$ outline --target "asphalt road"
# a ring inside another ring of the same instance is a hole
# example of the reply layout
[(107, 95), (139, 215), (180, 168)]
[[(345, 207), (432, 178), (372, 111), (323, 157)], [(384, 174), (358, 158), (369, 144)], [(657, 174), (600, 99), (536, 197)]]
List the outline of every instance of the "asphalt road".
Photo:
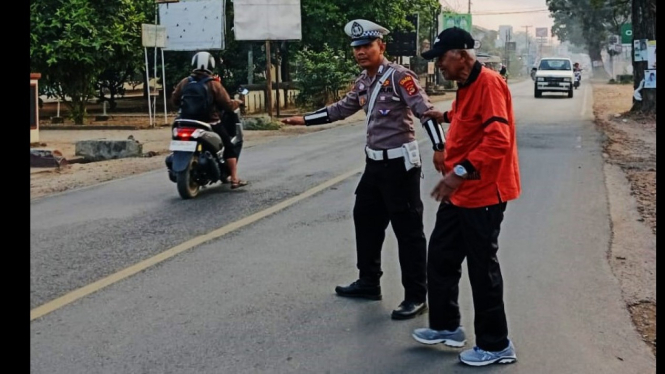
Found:
[[(572, 99), (552, 94), (535, 100), (532, 81), (511, 84), (516, 112), (523, 195), (508, 205), (498, 251), (505, 280), (505, 299), (510, 331), (520, 361), (514, 365), (471, 368), (458, 363), (457, 350), (440, 346), (422, 346), (410, 337), (412, 329), (428, 325), (426, 316), (407, 321), (391, 321), (389, 313), (402, 299), (395, 238), (389, 227), (384, 249), (383, 301), (347, 300), (334, 295), (334, 286), (356, 279), (352, 215), (353, 193), (363, 165), (364, 123), (358, 123), (260, 145), (241, 154), (239, 167), (252, 184), (235, 192), (224, 186), (210, 187), (194, 200), (182, 201), (163, 170), (41, 199), (31, 202), (31, 278), (30, 373), (427, 373), (499, 372), (522, 373), (655, 373), (655, 360), (634, 329), (606, 257), (612, 235), (602, 170), (601, 139), (591, 120), (591, 88), (583, 84)], [(422, 186), (427, 237), (431, 233), (437, 204), (428, 195), (438, 178), (431, 163), (432, 152), (423, 130), (418, 128), (424, 162)], [(473, 345), (473, 316), (469, 285), (465, 273), (461, 285), (462, 322)], [(451, 102), (441, 102), (435, 106), (446, 110)]]

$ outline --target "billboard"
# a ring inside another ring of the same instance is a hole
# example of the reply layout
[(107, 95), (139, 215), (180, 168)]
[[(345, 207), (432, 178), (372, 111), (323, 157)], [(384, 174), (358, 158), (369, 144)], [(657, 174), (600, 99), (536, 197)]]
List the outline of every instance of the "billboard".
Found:
[(234, 34), (236, 40), (255, 40), (259, 41), (276, 40), (302, 40), (301, 21), (301, 9), (300, 0), (234, 0), (233, 4), (234, 12)]
[(444, 30), (448, 28), (454, 27), (458, 27), (463, 29), (472, 34), (472, 19), (471, 14), (465, 13), (451, 13), (447, 12), (441, 14), (441, 17), (439, 25), (439, 33)]
[(160, 24), (166, 28), (166, 45), (163, 49), (169, 51), (221, 50), (225, 48), (224, 38), (225, 22), (224, 10), (225, 1), (213, 0), (181, 0), (177, 3), (169, 3), (159, 4), (159, 14)]
[(621, 37), (621, 43), (624, 44), (632, 44), (633, 37), (632, 28), (632, 23), (629, 23), (621, 25), (620, 31)]
[(406, 16), (406, 20), (414, 26), (414, 30), (409, 32), (397, 31), (391, 33), (391, 40), (387, 43), (386, 50), (387, 53), (392, 56), (416, 56), (417, 54), (418, 25), (419, 21), (418, 14)]
[(538, 37), (547, 37), (548, 35), (548, 28), (544, 27), (546, 28), (535, 28), (535, 36)]

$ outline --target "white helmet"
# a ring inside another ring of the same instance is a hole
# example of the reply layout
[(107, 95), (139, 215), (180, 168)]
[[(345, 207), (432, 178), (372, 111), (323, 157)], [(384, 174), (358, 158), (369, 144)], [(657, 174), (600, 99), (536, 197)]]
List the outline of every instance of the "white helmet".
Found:
[(213, 56), (207, 52), (203, 51), (197, 53), (193, 56), (191, 64), (194, 70), (203, 71), (208, 72), (206, 73), (212, 74), (212, 70), (215, 66), (215, 60)]

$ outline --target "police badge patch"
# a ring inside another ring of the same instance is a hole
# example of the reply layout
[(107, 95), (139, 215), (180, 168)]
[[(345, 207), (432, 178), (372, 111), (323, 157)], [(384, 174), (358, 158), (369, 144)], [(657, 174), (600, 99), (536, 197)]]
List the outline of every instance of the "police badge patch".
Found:
[(362, 26), (357, 22), (354, 22), (351, 29), (352, 37), (356, 38), (361, 36), (363, 34), (364, 30)]
[(409, 96), (416, 94), (417, 90), (415, 83), (413, 79), (410, 75), (406, 75), (406, 76), (402, 78), (399, 82), (399, 85), (403, 87), (405, 89)]

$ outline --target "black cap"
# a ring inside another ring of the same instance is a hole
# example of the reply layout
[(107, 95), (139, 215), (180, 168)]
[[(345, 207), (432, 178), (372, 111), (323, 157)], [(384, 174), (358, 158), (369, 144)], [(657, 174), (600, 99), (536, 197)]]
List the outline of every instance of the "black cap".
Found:
[(421, 53), (422, 58), (427, 59), (433, 59), (443, 55), (449, 50), (458, 49), (471, 49), (475, 48), (475, 41), (469, 32), (461, 28), (455, 27), (444, 29), (437, 37), (430, 50)]

